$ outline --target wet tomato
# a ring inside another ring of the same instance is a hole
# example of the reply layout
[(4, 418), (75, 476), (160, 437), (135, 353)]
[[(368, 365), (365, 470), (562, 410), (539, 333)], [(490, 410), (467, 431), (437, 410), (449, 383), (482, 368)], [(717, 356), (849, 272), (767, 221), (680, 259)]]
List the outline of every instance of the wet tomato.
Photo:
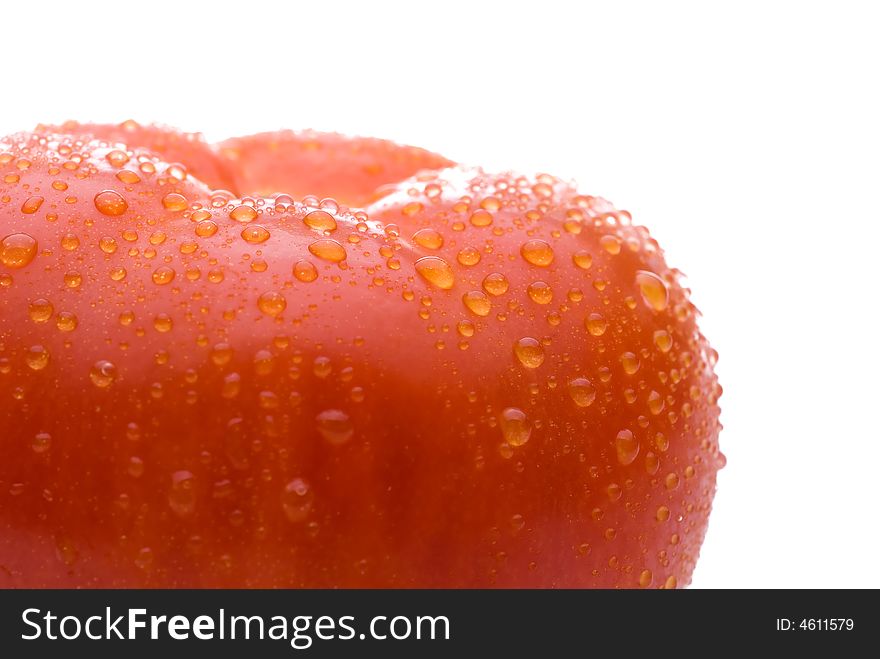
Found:
[(720, 388), (712, 371), (716, 356), (696, 326), (697, 311), (656, 243), (627, 213), (550, 175), (525, 176), (463, 168), (429, 152), (384, 142), (313, 133), (266, 134), (209, 145), (198, 136), (127, 122), (117, 127), (68, 123), (0, 139), (0, 585), (36, 587), (674, 587), (688, 584), (704, 535), (722, 456), (718, 448)]

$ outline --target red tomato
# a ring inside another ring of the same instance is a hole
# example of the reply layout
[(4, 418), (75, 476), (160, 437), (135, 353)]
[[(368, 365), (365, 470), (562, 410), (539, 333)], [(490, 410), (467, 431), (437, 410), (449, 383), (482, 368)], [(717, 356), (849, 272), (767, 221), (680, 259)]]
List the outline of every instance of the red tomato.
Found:
[[(673, 587), (688, 584), (703, 539), (722, 457), (718, 448), (720, 388), (713, 373), (715, 354), (696, 327), (696, 309), (648, 232), (600, 198), (583, 195), (558, 179), (448, 167), (446, 159), (417, 149), (315, 133), (260, 136), (228, 141), (218, 148), (159, 129), (68, 125), (0, 139), (0, 585), (30, 587)], [(377, 202), (357, 212), (327, 198), (343, 203)], [(286, 195), (235, 197), (286, 189)]]

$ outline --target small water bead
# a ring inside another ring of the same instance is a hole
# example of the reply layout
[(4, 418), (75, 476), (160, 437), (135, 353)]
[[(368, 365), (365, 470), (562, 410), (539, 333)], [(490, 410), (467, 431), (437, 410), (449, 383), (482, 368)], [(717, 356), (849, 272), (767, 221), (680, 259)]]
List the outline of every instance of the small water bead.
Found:
[(212, 215), (210, 211), (201, 208), (192, 212), (189, 217), (190, 221), (197, 223), (202, 221), (211, 219)]
[(31, 443), (31, 447), (34, 452), (39, 454), (46, 453), (51, 447), (52, 438), (50, 434), (45, 432), (39, 432), (34, 437)]
[(655, 345), (664, 353), (669, 352), (672, 347), (673, 340), (669, 332), (663, 329), (654, 331), (653, 337)]
[(554, 253), (550, 245), (545, 241), (537, 239), (533, 239), (525, 242), (521, 247), (520, 251), (523, 258), (530, 264), (541, 267), (547, 267), (554, 261)]
[(421, 213), (424, 209), (424, 205), (416, 201), (405, 204), (401, 210), (402, 214), (406, 215), (408, 217), (412, 217)]
[(112, 269), (109, 274), (110, 278), (114, 281), (121, 281), (126, 278), (127, 272), (125, 268), (120, 266)]
[(105, 158), (108, 162), (108, 163), (114, 167), (121, 167), (128, 163), (130, 159), (126, 153), (120, 150), (113, 150), (108, 152)]
[(287, 305), (286, 299), (282, 294), (275, 291), (267, 291), (260, 295), (258, 302), (258, 306), (261, 311), (266, 314), (273, 317), (280, 315), (286, 309)]
[(119, 216), (126, 212), (128, 208), (128, 204), (124, 197), (115, 191), (110, 190), (106, 190), (97, 194), (94, 198), (94, 204), (97, 210), (101, 213), (108, 216)]
[(332, 373), (332, 362), (327, 356), (319, 356), (314, 359), (312, 367), (313, 374), (318, 378), (325, 379)]
[(641, 570), (639, 577), (639, 585), (643, 588), (647, 588), (651, 586), (653, 582), (653, 575), (652, 571), (648, 569)]
[(415, 268), (418, 274), (426, 281), (434, 286), (443, 290), (448, 290), (453, 287), (455, 280), (455, 275), (449, 263), (440, 257), (432, 256), (428, 256), (418, 259), (415, 263)]
[(164, 333), (170, 332), (173, 328), (173, 320), (166, 314), (162, 313), (155, 316), (153, 325), (157, 332)]
[(677, 585), (677, 581), (676, 576), (672, 575), (667, 578), (664, 584), (664, 589), (676, 589)]
[(523, 337), (515, 342), (514, 347), (514, 353), (517, 358), (524, 367), (534, 369), (542, 365), (545, 359), (544, 349), (539, 341), (531, 337)]
[(610, 483), (606, 488), (606, 494), (609, 500), (609, 501), (613, 502), (617, 501), (621, 498), (623, 490), (622, 490), (621, 486), (615, 483)]
[(44, 198), (40, 196), (32, 196), (26, 199), (21, 208), (21, 212), (25, 214), (33, 214), (37, 212), (44, 202)]
[(657, 415), (661, 413), (665, 407), (665, 403), (662, 396), (656, 391), (652, 390), (649, 394), (647, 399), (647, 403), (649, 410), (653, 415)]
[(593, 261), (592, 256), (587, 252), (582, 250), (574, 253), (572, 258), (575, 265), (579, 268), (586, 270), (590, 269)]
[(550, 285), (542, 281), (537, 281), (532, 283), (528, 287), (528, 292), (529, 296), (535, 303), (544, 305), (550, 303), (553, 298), (553, 293)]
[(324, 232), (331, 232), (337, 230), (337, 223), (333, 215), (323, 210), (316, 210), (306, 214), (303, 219), (305, 225), (314, 230)]
[(463, 302), (470, 311), (476, 315), (485, 317), (490, 313), (492, 305), (490, 299), (481, 291), (474, 290), (468, 292), (463, 295)]
[(229, 216), (232, 220), (243, 223), (247, 223), (253, 221), (258, 217), (258, 213), (256, 209), (249, 205), (244, 204), (235, 207), (229, 214)]
[(573, 401), (580, 407), (588, 407), (594, 402), (597, 393), (595, 388), (590, 380), (584, 377), (579, 377), (571, 380), (568, 384), (568, 392)]
[(261, 375), (263, 376), (271, 374), (273, 372), (275, 365), (275, 359), (273, 354), (268, 350), (258, 350), (254, 356), (254, 369), (257, 375)]
[(29, 305), (29, 315), (32, 321), (38, 323), (47, 323), (54, 313), (54, 307), (48, 300), (42, 299), (33, 300)]
[(48, 366), (50, 359), (50, 354), (47, 349), (40, 345), (34, 345), (29, 348), (25, 355), (25, 361), (29, 368), (36, 371), (43, 370)]
[(203, 238), (210, 237), (216, 234), (218, 230), (218, 225), (214, 222), (210, 220), (204, 220), (197, 223), (195, 230), (196, 235)]
[(137, 173), (127, 169), (123, 169), (116, 174), (116, 178), (120, 181), (128, 185), (132, 185), (140, 182), (141, 178)]
[(260, 244), (266, 242), (270, 237), (270, 232), (264, 227), (260, 225), (249, 225), (242, 230), (241, 236), (248, 244)]
[(185, 517), (190, 515), (195, 511), (197, 495), (195, 476), (189, 471), (183, 469), (172, 474), (171, 479), (171, 485), (168, 496), (168, 502), (171, 509), (174, 513), (180, 517)]
[(489, 196), (481, 200), (480, 205), (481, 208), (490, 211), (496, 211), (500, 210), (501, 206), (501, 202), (498, 198), (493, 196)]
[(301, 260), (293, 265), (293, 274), (296, 279), (304, 283), (308, 283), (317, 279), (318, 275), (318, 270), (312, 263), (306, 260)]
[(602, 248), (611, 255), (616, 255), (620, 253), (621, 249), (621, 242), (618, 237), (611, 235), (605, 235), (600, 238), (599, 243)]
[(169, 284), (174, 280), (176, 273), (174, 269), (167, 266), (161, 266), (154, 271), (152, 275), (152, 281), (158, 285), (165, 285)]
[(475, 332), (475, 327), (473, 323), (467, 320), (462, 320), (457, 325), (457, 330), (460, 335), (466, 338), (469, 338), (473, 336)]
[(585, 324), (586, 328), (591, 335), (597, 337), (603, 335), (607, 329), (608, 323), (602, 315), (597, 313), (590, 313), (587, 317)]
[(112, 254), (116, 252), (118, 248), (118, 244), (114, 238), (107, 236), (103, 236), (99, 241), (99, 247), (104, 253), (108, 254)]
[(62, 237), (61, 242), (61, 246), (63, 250), (70, 251), (74, 251), (79, 247), (80, 243), (79, 239), (76, 235), (71, 233), (67, 233)]
[(481, 254), (476, 248), (470, 247), (464, 247), (458, 252), (457, 259), (460, 264), (470, 267), (478, 264), (481, 259)]
[(115, 381), (117, 377), (117, 368), (113, 363), (107, 360), (98, 360), (92, 367), (90, 371), (90, 378), (93, 384), (99, 388), (106, 388), (112, 385)]
[(666, 505), (662, 505), (657, 508), (655, 516), (656, 520), (660, 522), (666, 522), (670, 517), (670, 510)]
[(416, 232), (413, 236), (413, 242), (422, 247), (428, 249), (435, 250), (439, 249), (443, 246), (444, 242), (443, 236), (436, 230), (429, 228), (425, 228)]
[(38, 245), (37, 241), (31, 235), (24, 233), (16, 233), (5, 236), (0, 242), (0, 263), (9, 268), (16, 269), (25, 267), (33, 261), (37, 253)]
[(524, 412), (520, 408), (510, 407), (504, 409), (499, 418), (499, 424), (504, 440), (509, 446), (516, 447), (522, 446), (529, 441), (532, 430), (532, 426)]
[(344, 247), (338, 242), (332, 239), (327, 238), (318, 240), (310, 244), (308, 248), (310, 253), (319, 258), (331, 262), (338, 263), (344, 261), (347, 257), (347, 253)]
[(669, 292), (665, 283), (659, 276), (652, 272), (646, 271), (638, 271), (636, 274), (636, 282), (646, 305), (658, 312), (667, 309), (669, 297)]
[(318, 414), (316, 418), (318, 431), (325, 440), (334, 445), (340, 445), (349, 441), (352, 437), (354, 433), (354, 428), (348, 414), (340, 410), (334, 409), (329, 409)]
[(74, 289), (79, 288), (81, 285), (83, 280), (81, 274), (73, 272), (69, 272), (64, 275), (64, 283), (67, 288)]
[(640, 361), (634, 353), (630, 352), (624, 352), (620, 357), (620, 362), (625, 372), (629, 375), (635, 374), (640, 369)]
[(665, 478), (664, 482), (667, 490), (675, 490), (679, 485), (680, 480), (678, 475), (674, 472), (670, 472)]
[(476, 227), (483, 227), (491, 225), (493, 222), (493, 217), (491, 213), (484, 209), (478, 209), (472, 213), (469, 220), (472, 225)]
[(162, 200), (162, 204), (165, 209), (174, 212), (185, 211), (188, 207), (188, 201), (183, 195), (176, 193), (169, 193), (164, 196)]
[(494, 296), (499, 296), (505, 294), (509, 288), (509, 283), (506, 277), (500, 273), (495, 272), (489, 274), (483, 279), (482, 286), (487, 293)]
[(162, 244), (166, 241), (167, 237), (166, 233), (162, 231), (156, 231), (150, 235), (149, 240), (150, 244), (154, 246), (158, 246)]
[(129, 475), (135, 478), (139, 478), (143, 475), (145, 468), (143, 460), (136, 456), (132, 456), (129, 460), (127, 470)]
[(130, 311), (124, 311), (119, 316), (119, 321), (121, 325), (126, 326), (130, 326), (134, 322), (135, 318), (135, 314)]
[(75, 330), (78, 325), (78, 319), (73, 313), (67, 312), (60, 312), (56, 319), (56, 327), (63, 332), (70, 332)]
[(295, 478), (286, 485), (282, 493), (281, 502), (283, 512), (289, 521), (293, 523), (298, 523), (304, 521), (309, 515), (312, 509), (314, 497), (308, 482), (301, 478)]
[(617, 435), (615, 441), (615, 448), (618, 462), (624, 466), (632, 464), (635, 460), (639, 453), (639, 442), (628, 429), (620, 431)]
[(122, 238), (127, 242), (136, 242), (139, 237), (137, 231), (130, 229), (126, 229), (122, 231)]

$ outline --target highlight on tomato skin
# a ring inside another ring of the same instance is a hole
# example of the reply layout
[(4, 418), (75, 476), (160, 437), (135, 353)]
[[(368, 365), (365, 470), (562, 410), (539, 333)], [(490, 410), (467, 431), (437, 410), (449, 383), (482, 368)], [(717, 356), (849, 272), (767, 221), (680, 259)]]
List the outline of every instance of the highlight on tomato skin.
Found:
[[(383, 141), (313, 133), (266, 134), (214, 144), (166, 129), (127, 122), (117, 127), (70, 123), (0, 138), (0, 587), (530, 587), (677, 588), (689, 584), (703, 540), (720, 467), (717, 356), (700, 332), (689, 293), (648, 232), (606, 201), (548, 174), (491, 173), (451, 163), (440, 155)], [(320, 190), (297, 189), (303, 180)]]

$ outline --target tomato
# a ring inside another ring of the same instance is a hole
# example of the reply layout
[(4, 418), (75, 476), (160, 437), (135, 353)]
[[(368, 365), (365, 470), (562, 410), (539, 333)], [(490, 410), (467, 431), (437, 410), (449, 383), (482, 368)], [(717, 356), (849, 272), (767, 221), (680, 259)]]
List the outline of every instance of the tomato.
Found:
[(696, 326), (697, 311), (655, 241), (624, 212), (549, 175), (525, 176), (459, 167), (434, 154), (385, 142), (311, 133), (254, 136), (211, 146), (196, 138), (130, 123), (115, 127), (67, 124), (0, 139), (0, 585), (20, 587), (674, 587), (689, 583), (704, 535), (720, 466), (716, 356)]

